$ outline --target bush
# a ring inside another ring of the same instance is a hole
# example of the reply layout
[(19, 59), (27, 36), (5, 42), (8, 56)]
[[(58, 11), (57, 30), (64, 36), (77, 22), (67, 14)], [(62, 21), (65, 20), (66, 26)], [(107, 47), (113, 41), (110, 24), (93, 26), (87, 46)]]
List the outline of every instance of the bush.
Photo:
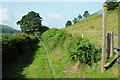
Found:
[(63, 45), (64, 41), (65, 41), (66, 37), (70, 36), (69, 35), (66, 31), (53, 28), (54, 29), (51, 29), (43, 33), (41, 40), (45, 43), (44, 44), (48, 45), (50, 49), (52, 49), (58, 45), (60, 46)]
[(117, 9), (117, 8), (119, 5), (119, 3), (117, 2), (106, 2), (107, 5), (107, 9), (108, 11)]
[(89, 40), (78, 37), (70, 37), (72, 38), (68, 38), (70, 39), (68, 40), (64, 43), (65, 49), (67, 49), (69, 51), (71, 59), (77, 61), (75, 60), (79, 60), (81, 63), (90, 64), (93, 62), (97, 62), (100, 58), (100, 54), (98, 53), (100, 53), (100, 49), (96, 49), (94, 45), (93, 44), (89, 42)]
[(30, 49), (35, 45), (38, 43), (38, 39), (35, 37), (31, 35), (29, 35), (22, 33), (16, 33), (12, 35), (3, 34), (2, 37), (2, 57), (3, 65), (9, 64), (16, 59), (17, 59), (18, 56), (28, 54)]

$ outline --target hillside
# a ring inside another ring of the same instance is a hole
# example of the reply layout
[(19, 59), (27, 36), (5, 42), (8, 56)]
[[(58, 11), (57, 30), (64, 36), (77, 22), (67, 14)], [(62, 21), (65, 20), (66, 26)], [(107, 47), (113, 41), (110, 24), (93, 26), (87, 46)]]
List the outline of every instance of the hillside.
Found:
[(15, 29), (11, 27), (6, 25), (1, 25), (0, 23), (0, 33), (11, 34), (16, 33), (20, 33), (20, 31)]
[[(63, 29), (75, 35), (77, 35), (81, 36), (82, 33), (86, 39), (87, 38), (93, 42), (94, 43), (96, 43), (96, 45), (100, 45), (101, 47), (102, 37), (102, 14), (100, 15), (97, 14), (99, 13), (95, 13), (93, 14), (89, 17), (71, 26), (69, 26)], [(113, 32), (115, 36), (118, 36), (118, 14), (117, 10), (112, 11), (108, 12), (107, 13), (107, 32)]]

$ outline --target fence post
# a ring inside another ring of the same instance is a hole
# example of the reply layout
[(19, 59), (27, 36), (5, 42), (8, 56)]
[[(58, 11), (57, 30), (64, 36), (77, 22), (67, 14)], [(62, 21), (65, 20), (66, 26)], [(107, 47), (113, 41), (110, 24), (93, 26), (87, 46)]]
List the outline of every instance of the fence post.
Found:
[(110, 53), (110, 57), (114, 56), (113, 55), (114, 49), (114, 40), (113, 42), (114, 36), (112, 32), (111, 35), (111, 44), (110, 48), (111, 46)]
[(107, 59), (111, 58), (110, 57), (111, 45), (111, 33), (107, 33)]
[(102, 30), (102, 60), (101, 63), (102, 61), (101, 66), (101, 71), (104, 72), (105, 68), (104, 67), (106, 55), (106, 12), (107, 8), (106, 10), (106, 4), (103, 5), (103, 10), (102, 23), (103, 24), (102, 27), (103, 27)]
[(112, 58), (113, 52), (114, 48), (113, 50), (114, 46), (113, 37), (113, 33), (107, 33), (107, 58), (108, 60), (111, 56)]

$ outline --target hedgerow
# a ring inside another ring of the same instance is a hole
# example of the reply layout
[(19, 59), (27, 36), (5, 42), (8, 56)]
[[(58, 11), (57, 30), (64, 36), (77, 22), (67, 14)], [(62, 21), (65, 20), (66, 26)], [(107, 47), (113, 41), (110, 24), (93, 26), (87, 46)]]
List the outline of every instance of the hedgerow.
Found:
[(17, 59), (18, 56), (22, 55), (29, 54), (29, 52), (34, 46), (35, 45), (38, 43), (38, 39), (34, 36), (23, 33), (16, 33), (12, 35), (4, 34), (2, 36), (2, 59), (3, 65), (5, 65), (9, 64), (16, 59)]

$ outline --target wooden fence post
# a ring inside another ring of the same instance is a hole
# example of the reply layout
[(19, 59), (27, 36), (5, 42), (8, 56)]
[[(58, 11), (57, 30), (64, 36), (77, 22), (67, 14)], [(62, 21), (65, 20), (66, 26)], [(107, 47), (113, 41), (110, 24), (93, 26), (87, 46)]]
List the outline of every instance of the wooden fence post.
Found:
[(113, 50), (114, 46), (113, 37), (113, 33), (107, 33), (107, 59), (108, 59), (113, 56), (113, 52), (114, 48)]
[(107, 33), (107, 59), (111, 58), (110, 57), (111, 45), (111, 33)]
[(103, 27), (102, 30), (102, 58), (101, 71), (104, 72), (105, 68), (104, 67), (106, 55), (106, 13), (107, 7), (106, 9), (106, 4), (103, 5), (103, 10), (102, 23), (103, 24), (102, 27)]
[(114, 56), (113, 55), (114, 49), (114, 43), (113, 38), (114, 40), (114, 35), (115, 34), (111, 33), (111, 44), (110, 48), (111, 46), (110, 53), (110, 57)]

